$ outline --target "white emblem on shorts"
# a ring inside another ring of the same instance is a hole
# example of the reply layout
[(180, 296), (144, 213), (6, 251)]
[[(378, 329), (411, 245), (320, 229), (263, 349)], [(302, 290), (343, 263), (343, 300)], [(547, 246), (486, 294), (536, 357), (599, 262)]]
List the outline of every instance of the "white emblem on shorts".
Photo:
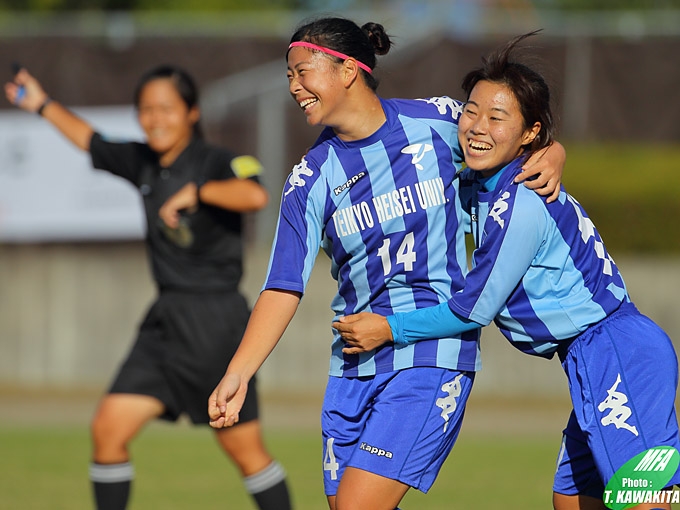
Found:
[(446, 432), (449, 422), (449, 415), (455, 411), (457, 406), (456, 397), (460, 396), (462, 390), (460, 380), (463, 376), (463, 374), (459, 374), (456, 378), (449, 382), (444, 384), (441, 388), (441, 390), (449, 394), (447, 397), (438, 398), (436, 401), (436, 405), (442, 409), (441, 415), (445, 422), (443, 432)]
[(606, 426), (614, 424), (617, 429), (623, 428), (638, 436), (638, 432), (635, 426), (630, 425), (626, 422), (632, 413), (629, 407), (625, 406), (628, 401), (628, 397), (623, 393), (616, 390), (621, 381), (620, 373), (618, 374), (616, 381), (612, 387), (607, 391), (608, 395), (604, 401), (599, 404), (598, 409), (601, 413), (608, 409), (611, 410), (608, 415), (604, 416), (601, 420), (602, 425)]

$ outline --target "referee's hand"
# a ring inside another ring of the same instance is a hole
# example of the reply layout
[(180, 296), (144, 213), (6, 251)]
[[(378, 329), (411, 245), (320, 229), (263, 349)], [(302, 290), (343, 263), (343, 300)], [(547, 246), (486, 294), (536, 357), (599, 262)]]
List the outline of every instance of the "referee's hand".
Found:
[(210, 426), (217, 429), (231, 426), (239, 421), (239, 413), (243, 405), (247, 391), (247, 382), (244, 383), (239, 375), (235, 374), (227, 373), (222, 379), (211, 395), (208, 402), (208, 414), (210, 418)]
[(5, 94), (9, 102), (24, 110), (31, 112), (37, 112), (41, 106), (45, 104), (49, 97), (40, 84), (25, 68), (21, 68), (14, 77), (13, 81), (9, 82), (5, 84)]

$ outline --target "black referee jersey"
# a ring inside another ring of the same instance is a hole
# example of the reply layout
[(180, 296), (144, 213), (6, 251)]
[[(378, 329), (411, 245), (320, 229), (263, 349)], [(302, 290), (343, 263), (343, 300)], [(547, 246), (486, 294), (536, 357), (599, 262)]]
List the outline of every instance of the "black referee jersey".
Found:
[(242, 275), (242, 221), (241, 214), (202, 204), (195, 213), (182, 215), (179, 228), (169, 230), (159, 217), (158, 212), (167, 199), (189, 182), (202, 183), (211, 180), (221, 180), (237, 177), (231, 163), (238, 157), (226, 149), (211, 146), (196, 136), (168, 169), (160, 166), (158, 155), (144, 143), (134, 142), (121, 143), (108, 141), (99, 133), (95, 133), (91, 141), (90, 150), (93, 166), (124, 178), (137, 187), (143, 199), (146, 216), (146, 238), (154, 278), (160, 289), (168, 289), (198, 291), (225, 291), (236, 290)]

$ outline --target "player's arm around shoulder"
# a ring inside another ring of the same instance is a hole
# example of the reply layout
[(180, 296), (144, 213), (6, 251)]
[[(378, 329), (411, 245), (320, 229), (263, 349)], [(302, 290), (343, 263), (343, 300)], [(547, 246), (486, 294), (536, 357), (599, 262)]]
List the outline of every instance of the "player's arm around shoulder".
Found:
[(523, 182), (526, 187), (534, 190), (540, 195), (548, 197), (548, 203), (552, 202), (557, 199), (560, 192), (561, 184), (561, 180), (566, 160), (566, 151), (560, 142), (554, 141), (551, 145), (532, 154), (522, 167), (523, 171), (515, 179), (515, 183)]

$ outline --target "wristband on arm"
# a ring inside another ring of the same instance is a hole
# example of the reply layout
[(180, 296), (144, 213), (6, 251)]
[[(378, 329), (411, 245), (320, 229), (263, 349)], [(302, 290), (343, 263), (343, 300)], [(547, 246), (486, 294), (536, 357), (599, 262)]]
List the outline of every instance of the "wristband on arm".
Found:
[(200, 191), (203, 185), (207, 182), (205, 178), (201, 177), (195, 181), (196, 189), (196, 194), (197, 204), (201, 204)]
[(38, 115), (43, 116), (44, 110), (48, 104), (50, 104), (52, 101), (53, 100), (49, 97), (48, 96), (45, 100), (39, 107), (36, 111), (36, 112)]

